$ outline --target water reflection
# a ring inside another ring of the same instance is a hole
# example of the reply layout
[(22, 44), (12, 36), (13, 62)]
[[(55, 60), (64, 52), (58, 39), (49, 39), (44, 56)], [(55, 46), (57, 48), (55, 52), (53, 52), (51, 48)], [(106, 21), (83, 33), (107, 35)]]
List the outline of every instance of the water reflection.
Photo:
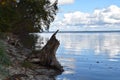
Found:
[(36, 47), (36, 51), (37, 50), (43, 49), (41, 48), (46, 44), (49, 39), (49, 38), (46, 37), (46, 38), (40, 35), (38, 35), (39, 39), (38, 37), (37, 42), (35, 46)]
[[(64, 35), (66, 36), (60, 35), (58, 36), (63, 45), (65, 49), (70, 50), (71, 50), (71, 49), (75, 51), (79, 51), (78, 54), (76, 54), (77, 55), (80, 55), (81, 51), (84, 50), (90, 50), (88, 49), (94, 50), (95, 55), (99, 55), (103, 53), (106, 53), (109, 57), (110, 58), (115, 58), (117, 57), (115, 56), (120, 54), (120, 35), (118, 34), (114, 34), (110, 33), (112, 34), (79, 34), (81, 35), (77, 34), (71, 34), (73, 35), (69, 34)], [(74, 54), (75, 56), (75, 53), (70, 53), (73, 54)]]
[(64, 70), (63, 74), (74, 74), (75, 73), (74, 68), (75, 70), (75, 59), (73, 58), (66, 58), (62, 57), (60, 58), (59, 56), (59, 61), (62, 62), (63, 67), (64, 65), (65, 72)]
[[(84, 33), (60, 33), (58, 34), (57, 35), (58, 40), (59, 38), (61, 44), (57, 52), (57, 56), (59, 61), (61, 62), (64, 67), (65, 71), (62, 75), (58, 76), (56, 80), (119, 80), (120, 78), (119, 76), (120, 72), (120, 67), (119, 69), (120, 63), (118, 63), (120, 60), (120, 33)], [(43, 40), (45, 44), (51, 34), (40, 34), (40, 36), (44, 36), (43, 39)]]

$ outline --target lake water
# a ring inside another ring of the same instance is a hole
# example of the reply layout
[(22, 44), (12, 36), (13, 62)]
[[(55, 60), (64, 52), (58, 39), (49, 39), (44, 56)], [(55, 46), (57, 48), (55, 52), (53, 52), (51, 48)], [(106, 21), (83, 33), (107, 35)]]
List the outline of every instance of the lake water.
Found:
[[(57, 57), (60, 62), (63, 66), (65, 71), (55, 79), (58, 80), (120, 80), (120, 33), (59, 33), (57, 34), (57, 38), (60, 42), (60, 45), (57, 51)], [(43, 38), (41, 39), (46, 42), (52, 34), (46, 33), (39, 34), (41, 35), (39, 36)]]

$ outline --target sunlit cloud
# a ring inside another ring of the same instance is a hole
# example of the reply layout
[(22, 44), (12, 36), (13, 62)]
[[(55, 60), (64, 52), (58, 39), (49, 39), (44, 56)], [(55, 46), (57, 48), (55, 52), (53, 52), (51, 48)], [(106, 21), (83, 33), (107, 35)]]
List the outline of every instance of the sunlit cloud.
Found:
[[(70, 4), (74, 3), (74, 0), (58, 0), (58, 5), (63, 5)], [(56, 0), (51, 0), (49, 1), (54, 2)]]
[(61, 5), (70, 4), (74, 3), (74, 0), (58, 0), (58, 4)]
[(53, 30), (53, 28), (57, 28), (54, 26), (58, 26), (56, 27), (59, 28), (62, 30), (71, 28), (69, 29), (74, 30), (72, 29), (86, 28), (90, 27), (92, 28), (103, 27), (103, 29), (107, 27), (108, 28), (113, 28), (111, 27), (115, 28), (113, 27), (118, 28), (120, 28), (119, 26), (120, 24), (120, 7), (119, 7), (115, 5), (112, 5), (106, 8), (100, 9), (98, 9), (94, 10), (93, 13), (89, 14), (91, 13), (86, 13), (79, 11), (77, 11), (69, 13), (65, 13), (63, 19), (59, 19), (59, 17), (57, 18), (55, 22), (51, 25)]

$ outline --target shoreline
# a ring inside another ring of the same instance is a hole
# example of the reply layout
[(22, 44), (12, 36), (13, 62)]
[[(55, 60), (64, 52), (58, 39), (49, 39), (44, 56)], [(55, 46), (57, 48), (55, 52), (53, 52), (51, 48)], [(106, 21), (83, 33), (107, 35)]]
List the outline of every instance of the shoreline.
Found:
[(6, 54), (9, 58), (11, 62), (11, 64), (8, 68), (7, 66), (6, 69), (8, 72), (9, 70), (8, 75), (5, 76), (4, 79), (1, 80), (11, 80), (11, 78), (15, 79), (24, 80), (55, 80), (56, 76), (61, 74), (62, 72), (56, 69), (49, 67), (42, 66), (29, 63), (30, 62), (26, 62), (24, 61), (32, 51), (33, 50), (31, 50), (24, 48), (18, 48), (15, 46), (10, 44), (5, 40), (0, 39), (2, 42), (5, 48), (6, 52)]

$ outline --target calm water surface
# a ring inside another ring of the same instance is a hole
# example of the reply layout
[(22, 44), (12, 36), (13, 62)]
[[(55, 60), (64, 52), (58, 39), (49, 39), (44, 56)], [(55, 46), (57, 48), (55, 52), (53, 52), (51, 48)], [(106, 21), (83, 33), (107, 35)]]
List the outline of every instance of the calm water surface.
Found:
[[(63, 66), (65, 71), (64, 71), (62, 75), (60, 75), (55, 79), (58, 80), (120, 80), (120, 33), (59, 33), (57, 34), (57, 38), (60, 42), (60, 45), (58, 50), (57, 53), (57, 57), (60, 62)], [(40, 36), (41, 38), (42, 36), (42, 40), (44, 40), (46, 42), (52, 34), (44, 33), (40, 34)]]

